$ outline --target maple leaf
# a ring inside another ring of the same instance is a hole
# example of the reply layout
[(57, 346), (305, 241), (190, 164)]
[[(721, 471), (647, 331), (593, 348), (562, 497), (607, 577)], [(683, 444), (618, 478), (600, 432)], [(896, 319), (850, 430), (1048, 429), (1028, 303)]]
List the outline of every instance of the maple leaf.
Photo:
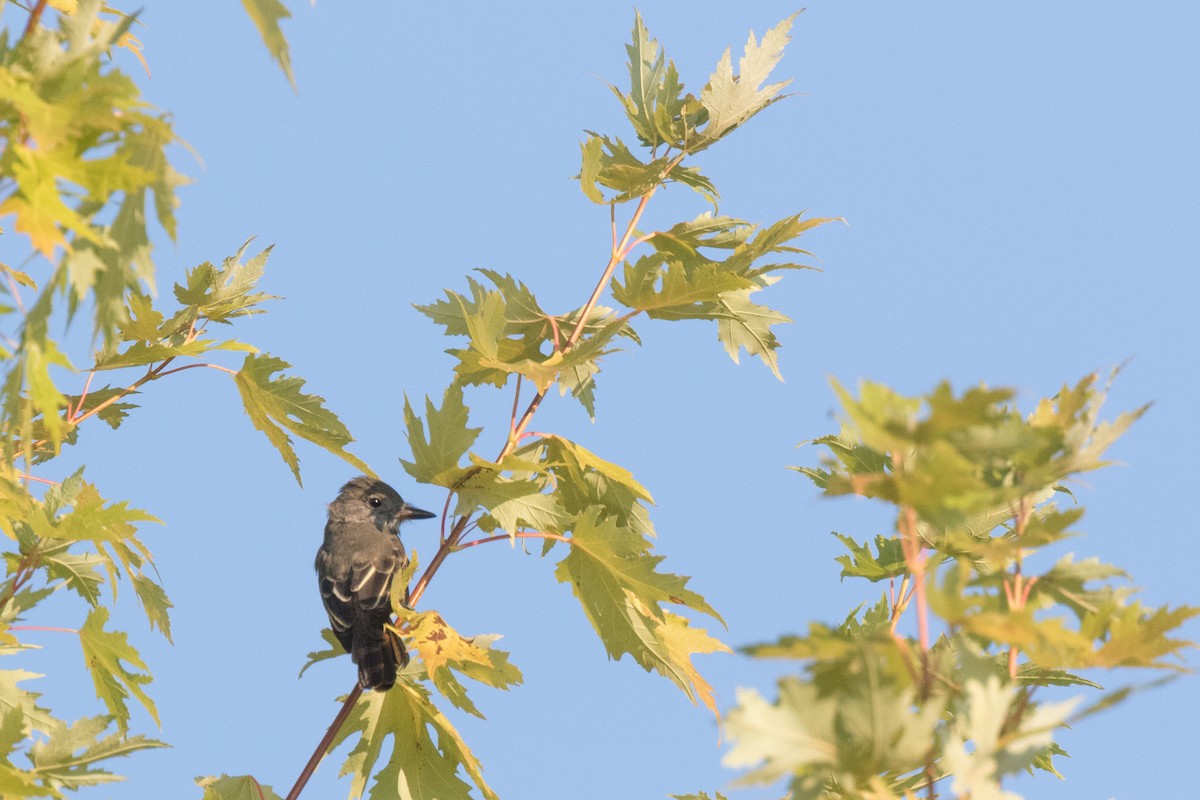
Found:
[(301, 481), (298, 458), (292, 445), (292, 441), (285, 431), (289, 431), (341, 458), (365, 473), (371, 474), (370, 468), (360, 459), (344, 449), (355, 440), (336, 415), (325, 407), (323, 398), (302, 392), (305, 380), (294, 376), (275, 376), (277, 372), (290, 368), (291, 364), (267, 354), (249, 354), (235, 378), (246, 412), (255, 428), (263, 432), (280, 453), (300, 485)]
[[(108, 608), (98, 607), (90, 612), (79, 634), (86, 665), (92, 677), (97, 696), (113, 716), (122, 732), (127, 731), (129, 716), (126, 700), (131, 695), (140, 702), (157, 724), (161, 724), (155, 704), (142, 688), (153, 680), (146, 665), (136, 650), (129, 644), (125, 633), (103, 630), (109, 616)], [(142, 672), (131, 671), (125, 663)]]

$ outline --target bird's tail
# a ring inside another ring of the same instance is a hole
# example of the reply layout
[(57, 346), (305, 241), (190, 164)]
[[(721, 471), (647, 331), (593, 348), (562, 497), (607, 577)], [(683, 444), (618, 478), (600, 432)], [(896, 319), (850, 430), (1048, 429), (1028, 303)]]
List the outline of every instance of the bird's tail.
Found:
[(402, 669), (409, 661), (408, 653), (399, 639), (393, 632), (381, 626), (357, 625), (351, 650), (352, 659), (359, 667), (359, 683), (366, 689), (385, 691), (391, 688), (395, 683), (398, 667)]

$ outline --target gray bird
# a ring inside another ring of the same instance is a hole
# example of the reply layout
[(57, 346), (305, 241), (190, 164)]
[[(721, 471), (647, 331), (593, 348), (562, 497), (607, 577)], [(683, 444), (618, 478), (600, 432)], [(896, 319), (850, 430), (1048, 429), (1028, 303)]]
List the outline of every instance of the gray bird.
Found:
[(394, 685), (398, 664), (402, 669), (408, 662), (408, 653), (399, 640), (383, 627), (391, 620), (390, 590), (393, 576), (407, 564), (406, 552), (399, 538), (398, 526), (405, 520), (432, 518), (435, 514), (409, 506), (389, 484), (367, 476), (359, 476), (346, 483), (330, 506), (323, 543), (317, 554), (315, 564), (321, 596), (333, 631), (358, 668), (361, 687), (383, 691)]

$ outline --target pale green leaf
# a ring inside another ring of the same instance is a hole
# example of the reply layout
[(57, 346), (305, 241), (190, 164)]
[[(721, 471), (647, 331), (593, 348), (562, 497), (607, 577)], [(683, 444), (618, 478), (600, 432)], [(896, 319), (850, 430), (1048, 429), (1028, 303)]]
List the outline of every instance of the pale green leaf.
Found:
[(200, 800), (283, 800), (273, 791), (271, 786), (261, 783), (251, 776), (230, 776), (223, 773), (220, 777), (213, 776), (195, 778), (196, 784), (205, 790)]
[(106, 607), (92, 609), (79, 633), (85, 663), (92, 678), (97, 696), (113, 716), (122, 734), (128, 729), (129, 712), (126, 702), (130, 695), (137, 699), (157, 724), (161, 724), (155, 704), (142, 688), (153, 680), (146, 665), (137, 652), (128, 642), (126, 633), (102, 630), (110, 615)]
[(280, 27), (280, 20), (289, 18), (291, 15), (287, 8), (278, 0), (242, 0), (243, 6), (257, 28), (265, 46), (273, 59), (277, 62), (295, 91), (296, 87), (295, 78), (292, 69), (288, 43)]
[(325, 407), (323, 398), (303, 392), (304, 380), (294, 376), (276, 376), (277, 373), (289, 368), (290, 364), (267, 354), (249, 354), (235, 378), (246, 412), (255, 428), (263, 432), (279, 452), (297, 480), (301, 484), (298, 458), (286, 430), (321, 447), (367, 474), (372, 472), (365, 463), (344, 448), (354, 440), (336, 415)]

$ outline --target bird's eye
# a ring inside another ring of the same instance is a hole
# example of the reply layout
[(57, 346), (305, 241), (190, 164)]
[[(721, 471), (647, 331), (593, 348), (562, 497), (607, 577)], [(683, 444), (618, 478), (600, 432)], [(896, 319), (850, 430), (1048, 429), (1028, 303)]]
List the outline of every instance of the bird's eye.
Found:
[(375, 496), (368, 498), (368, 504), (373, 508), (379, 508), (382, 504), (382, 500), (380, 497)]

